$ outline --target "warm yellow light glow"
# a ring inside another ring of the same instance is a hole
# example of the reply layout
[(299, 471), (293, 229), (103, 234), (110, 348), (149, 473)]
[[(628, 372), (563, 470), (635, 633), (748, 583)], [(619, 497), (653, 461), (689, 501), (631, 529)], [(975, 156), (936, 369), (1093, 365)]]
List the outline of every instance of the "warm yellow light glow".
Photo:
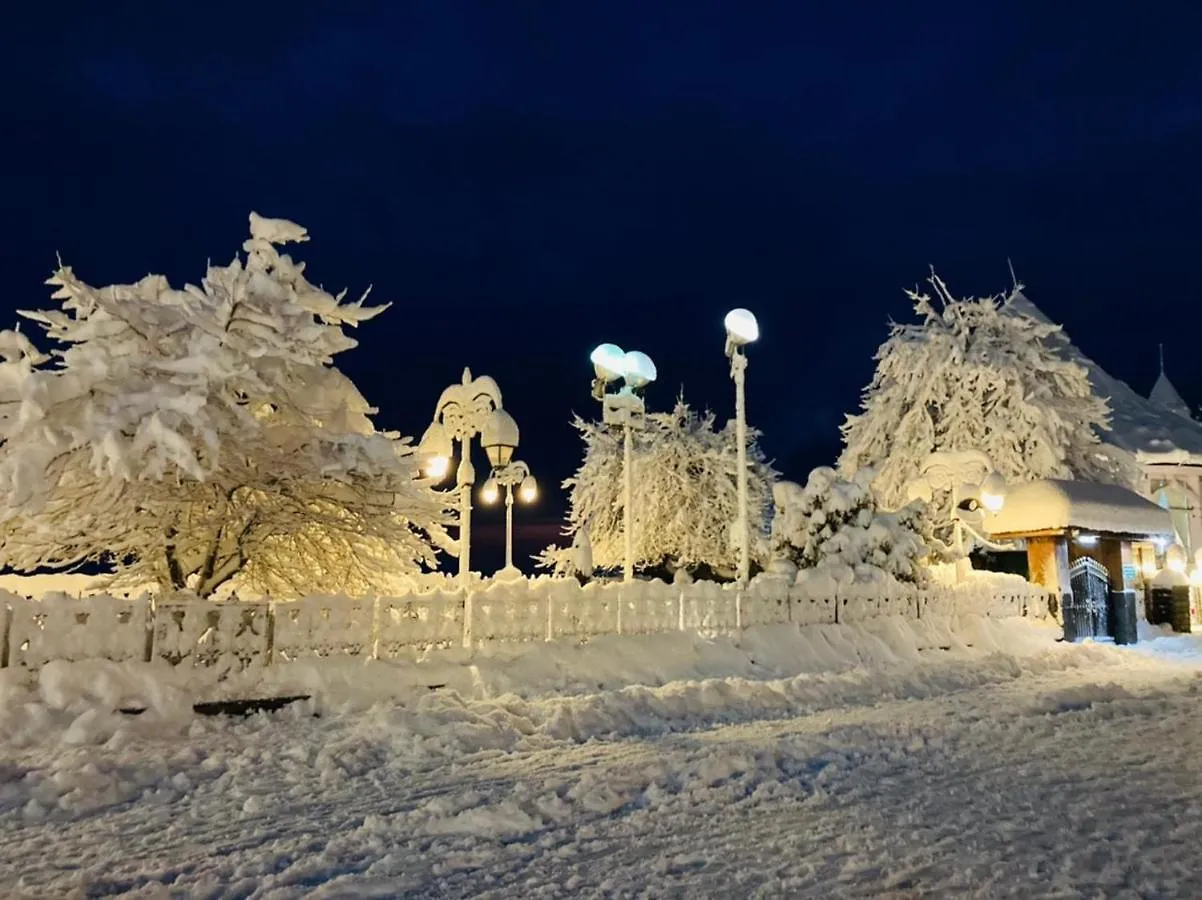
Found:
[(483, 503), (487, 505), (491, 505), (498, 501), (499, 495), (499, 487), (495, 479), (489, 478), (485, 483), (481, 489), (480, 498)]
[(1142, 565), (1142, 572), (1145, 579), (1148, 580), (1154, 578), (1158, 570), (1154, 562), (1145, 560)]
[(1190, 573), (1189, 576), (1190, 583), (1195, 586), (1202, 585), (1202, 570), (1195, 567)]
[(1180, 544), (1174, 544), (1168, 548), (1165, 555), (1166, 559), (1166, 566), (1175, 572), (1184, 573), (1187, 565), (1186, 554)]
[(1006, 482), (998, 472), (992, 472), (985, 478), (980, 487), (979, 497), (981, 505), (989, 512), (996, 514), (1003, 508), (1005, 500)]
[(532, 476), (528, 476), (522, 480), (519, 490), (519, 496), (522, 502), (527, 503), (532, 503), (537, 499), (538, 493), (537, 483)]
[(440, 479), (445, 478), (449, 470), (450, 460), (447, 456), (437, 455), (427, 459), (425, 467), (425, 473), (427, 477), (434, 479)]

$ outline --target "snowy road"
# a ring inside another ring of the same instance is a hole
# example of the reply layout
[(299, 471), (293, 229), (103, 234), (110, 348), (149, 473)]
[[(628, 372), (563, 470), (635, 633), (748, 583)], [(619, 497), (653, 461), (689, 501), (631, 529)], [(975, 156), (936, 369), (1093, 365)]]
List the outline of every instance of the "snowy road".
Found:
[(430, 694), (418, 703), (313, 719), (299, 710), (239, 723), (218, 721), (126, 725), (104, 746), (42, 748), (31, 743), (0, 758), (0, 881), (16, 896), (359, 897), (363, 896), (506, 897), (616, 896), (837, 897), (1005, 896), (1026, 897), (1202, 897), (1202, 824), (1200, 671), (1190, 643), (1182, 660), (1109, 648), (1055, 647), (1036, 657), (991, 656), (764, 682), (715, 681), (565, 698), (472, 700)]

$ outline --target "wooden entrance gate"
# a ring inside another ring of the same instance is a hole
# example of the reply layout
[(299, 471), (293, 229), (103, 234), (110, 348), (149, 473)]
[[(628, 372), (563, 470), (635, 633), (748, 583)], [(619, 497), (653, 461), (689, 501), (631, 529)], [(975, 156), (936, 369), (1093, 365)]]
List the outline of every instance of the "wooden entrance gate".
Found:
[(1071, 598), (1066, 598), (1063, 614), (1064, 640), (1073, 641), (1088, 637), (1103, 637), (1109, 634), (1107, 611), (1110, 591), (1110, 580), (1108, 570), (1094, 558), (1082, 557), (1072, 563), (1069, 570), (1071, 586)]

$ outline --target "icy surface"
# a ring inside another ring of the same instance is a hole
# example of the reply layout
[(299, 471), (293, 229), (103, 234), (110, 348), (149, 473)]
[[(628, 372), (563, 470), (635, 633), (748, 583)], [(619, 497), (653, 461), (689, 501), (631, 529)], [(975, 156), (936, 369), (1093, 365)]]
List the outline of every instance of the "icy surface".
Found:
[[(137, 666), (55, 664), (32, 694), (0, 679), (0, 880), (14, 896), (262, 897), (630, 897), (1199, 896), (1202, 874), (1192, 854), (1202, 836), (1202, 787), (1192, 774), (1202, 743), (1197, 711), (1202, 660), (1197, 637), (1166, 637), (1146, 628), (1136, 648), (1055, 644), (1055, 630), (1022, 621), (966, 620), (956, 625), (881, 619), (860, 626), (774, 627), (749, 632), (742, 646), (675, 635), (615, 639), (634, 645), (599, 689), (585, 683), (604, 672), (605, 655), (560, 649), (552, 665), (478, 670), (475, 687), (365, 696), (346, 683), (343, 706), (299, 707), (238, 722), (185, 716), (168, 690), (139, 718), (112, 716), (112, 701), (139, 685)], [(618, 686), (640, 639), (647, 672), (682, 678), (654, 686)]]

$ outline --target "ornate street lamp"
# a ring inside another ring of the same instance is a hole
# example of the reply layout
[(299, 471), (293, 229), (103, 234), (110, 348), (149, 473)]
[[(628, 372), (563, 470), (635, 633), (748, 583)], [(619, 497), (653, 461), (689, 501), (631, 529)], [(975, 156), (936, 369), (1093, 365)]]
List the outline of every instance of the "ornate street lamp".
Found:
[(461, 442), (461, 458), (456, 473), (456, 485), (460, 496), (459, 533), (455, 549), (458, 556), (458, 575), (465, 589), (470, 586), (470, 572), (472, 486), (475, 480), (475, 471), (470, 458), (470, 440), (490, 428), (499, 435), (498, 452), (507, 452), (510, 456), (517, 445), (518, 433), (516, 422), (503, 410), (501, 393), (495, 381), (489, 376), (473, 377), (469, 369), (465, 368), (461, 382), (444, 390), (437, 403), (432, 423), (427, 429), (418, 447), (423, 470), (429, 479), (440, 480), (449, 472), (451, 459), (454, 454), (454, 441)]
[(538, 496), (537, 482), (531, 474), (526, 463), (519, 460), (512, 460), (496, 469), (485, 483), (481, 491), (481, 499), (487, 506), (497, 502), (501, 489), (505, 490), (506, 520), (505, 543), (505, 566), (500, 575), (506, 578), (518, 578), (522, 573), (513, 565), (513, 511), (515, 488), (519, 500), (526, 504), (534, 503)]

